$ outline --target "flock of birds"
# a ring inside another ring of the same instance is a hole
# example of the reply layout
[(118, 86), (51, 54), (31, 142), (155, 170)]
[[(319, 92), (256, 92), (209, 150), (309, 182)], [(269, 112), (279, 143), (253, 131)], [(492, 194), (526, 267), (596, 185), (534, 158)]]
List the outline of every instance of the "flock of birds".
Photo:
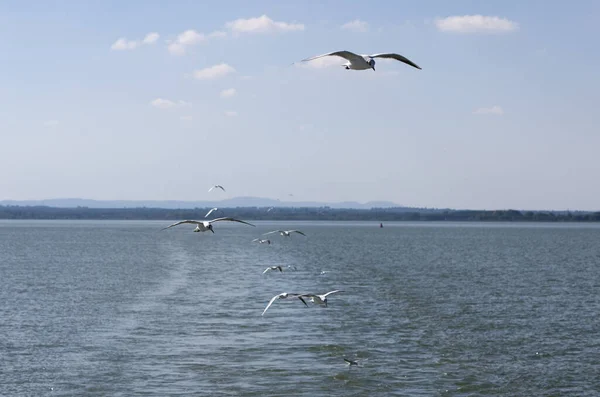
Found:
[[(334, 56), (345, 59), (347, 62), (341, 65), (347, 70), (367, 70), (371, 69), (375, 71), (376, 58), (397, 60), (418, 69), (422, 68), (404, 56), (394, 53), (381, 53), (369, 55), (361, 55), (345, 50), (332, 52), (304, 59), (300, 62), (306, 62), (325, 57)], [(328, 296), (338, 293), (343, 292), (342, 290), (334, 290), (321, 294), (313, 293), (303, 294), (283, 292), (272, 297), (263, 311), (261, 315), (264, 315), (274, 302), (290, 298), (296, 298), (308, 307), (307, 301), (322, 306), (327, 307), (328, 303)], [(221, 217), (210, 220), (184, 220), (176, 222), (160, 230), (165, 230), (179, 225), (186, 224), (196, 225), (194, 232), (203, 232), (210, 231), (214, 234), (213, 224), (220, 222), (235, 222), (240, 223), (254, 227), (255, 225), (245, 221), (231, 217)], [(277, 233), (284, 237), (290, 237), (295, 233), (306, 237), (306, 234), (299, 230), (274, 230), (263, 234), (266, 235)], [(269, 266), (262, 272), (264, 274), (270, 271), (276, 271), (283, 272), (282, 266)], [(272, 244), (270, 239), (256, 238), (251, 241), (261, 244)], [(359, 366), (357, 361), (344, 358), (344, 361), (350, 366)], [(209, 188), (208, 192), (219, 189), (225, 192), (225, 188), (221, 185), (215, 185)], [(216, 207), (209, 210), (205, 216), (205, 219), (214, 212), (220, 211)], [(271, 211), (274, 207), (270, 207), (267, 212)]]
[[(328, 296), (337, 293), (344, 292), (341, 290), (334, 290), (323, 294), (313, 293), (307, 293), (303, 294), (283, 292), (272, 297), (263, 311), (261, 316), (265, 314), (275, 301), (291, 298), (296, 298), (308, 307), (307, 301), (324, 307), (328, 307)], [(254, 227), (251, 223), (231, 217), (223, 217), (210, 220), (184, 220), (176, 222), (160, 230), (165, 230), (179, 225), (186, 224), (197, 225), (193, 232), (203, 232), (210, 231), (214, 234), (213, 223), (227, 221), (240, 223)], [(291, 230), (275, 230), (262, 234), (267, 235), (278, 233), (284, 237), (290, 237), (295, 233), (305, 236), (307, 235), (299, 230), (293, 229)], [(270, 271), (276, 271), (283, 272), (283, 267), (279, 265), (267, 267), (263, 272), (264, 274)], [(269, 239), (256, 238), (251, 241), (263, 244), (272, 244)], [(344, 358), (344, 360), (349, 366), (358, 365), (358, 362)], [(215, 185), (209, 189), (209, 192), (217, 188), (225, 191), (222, 185)], [(205, 217), (218, 210), (218, 208), (212, 208)]]

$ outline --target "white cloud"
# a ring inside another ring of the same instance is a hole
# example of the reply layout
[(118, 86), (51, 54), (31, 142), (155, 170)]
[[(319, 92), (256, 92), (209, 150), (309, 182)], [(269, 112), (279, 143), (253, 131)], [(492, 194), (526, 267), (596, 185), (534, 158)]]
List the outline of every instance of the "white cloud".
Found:
[(139, 44), (137, 41), (131, 40), (127, 40), (124, 38), (119, 38), (112, 44), (111, 49), (112, 50), (132, 50), (136, 48)]
[(238, 34), (243, 33), (269, 33), (293, 31), (301, 31), (305, 28), (303, 24), (298, 24), (272, 21), (266, 14), (259, 17), (246, 19), (239, 19), (226, 23), (225, 27)]
[(59, 121), (57, 120), (48, 120), (43, 123), (44, 126), (49, 127), (57, 126), (59, 123)]
[(168, 109), (178, 107), (191, 106), (191, 103), (181, 100), (175, 102), (167, 99), (159, 98), (157, 98), (152, 101), (149, 103), (153, 106), (160, 109)]
[(231, 66), (225, 63), (221, 63), (210, 67), (194, 71), (192, 76), (196, 79), (201, 80), (207, 80), (219, 78), (235, 72), (235, 69)]
[(341, 26), (342, 29), (349, 30), (357, 32), (367, 32), (369, 27), (367, 22), (357, 19), (352, 21), (348, 22)]
[(225, 116), (230, 117), (235, 117), (239, 114), (235, 111), (226, 111), (225, 114)]
[(208, 41), (205, 35), (194, 30), (190, 29), (183, 32), (178, 35), (175, 40), (168, 45), (168, 49), (172, 54), (177, 55), (181, 55), (185, 54), (187, 47), (195, 45)]
[(142, 42), (145, 44), (153, 44), (158, 40), (160, 36), (159, 34), (155, 32), (150, 32), (152, 33), (148, 33), (144, 38)]
[(152, 32), (146, 35), (143, 40), (128, 40), (123, 37), (116, 40), (111, 46), (111, 50), (119, 51), (126, 50), (133, 50), (137, 48), (143, 44), (154, 44), (158, 39), (160, 37), (158, 33)]
[(470, 33), (494, 33), (509, 32), (517, 30), (519, 27), (517, 23), (508, 19), (495, 16), (469, 15), (463, 16), (452, 16), (444, 18), (437, 18), (435, 23), (439, 31), (447, 32)]
[(230, 88), (222, 91), (221, 90), (220, 97), (223, 98), (230, 98), (235, 96), (236, 94), (236, 89), (234, 88)]
[(504, 114), (504, 110), (499, 106), (495, 105), (491, 107), (484, 107), (476, 109), (473, 113), (475, 114), (484, 115), (502, 115)]

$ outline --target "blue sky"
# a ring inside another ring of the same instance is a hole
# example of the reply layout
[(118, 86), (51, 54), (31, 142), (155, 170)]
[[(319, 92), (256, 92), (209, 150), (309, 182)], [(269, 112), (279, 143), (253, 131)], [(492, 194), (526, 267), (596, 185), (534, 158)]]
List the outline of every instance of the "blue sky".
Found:
[[(532, 1), (429, 1), (425, 2), (273, 1), (111, 1), (88, 3), (68, 1), (2, 1), (0, 11), (0, 199), (37, 199), (67, 197), (103, 199), (203, 200), (247, 195), (295, 200), (340, 201), (390, 200), (403, 205), (472, 208), (599, 209), (600, 183), (599, 132), (600, 64), (596, 38), (600, 37), (600, 3), (594, 1), (562, 2)], [(378, 61), (375, 71), (344, 71), (341, 58), (291, 66), (305, 57), (343, 49), (359, 53), (398, 52), (423, 67), (421, 71), (397, 62)], [(225, 185), (227, 192), (206, 192), (215, 183)]]

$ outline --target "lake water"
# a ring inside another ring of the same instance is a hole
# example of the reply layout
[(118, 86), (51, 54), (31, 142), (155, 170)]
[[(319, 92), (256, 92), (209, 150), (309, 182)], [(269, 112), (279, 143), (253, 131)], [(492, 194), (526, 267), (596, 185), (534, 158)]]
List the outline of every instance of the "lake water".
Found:
[[(215, 224), (215, 233), (193, 233), (190, 224), (159, 232), (170, 222), (138, 221), (0, 221), (0, 396), (390, 396), (597, 396), (600, 392), (600, 226), (576, 224), (386, 224), (381, 230), (376, 223), (259, 222), (255, 228), (239, 224)], [(278, 300), (261, 316), (269, 299), (280, 292), (325, 292), (335, 289), (345, 290), (330, 296), (327, 309), (310, 303), (308, 309), (297, 299)], [(298, 228), (308, 235), (287, 238), (271, 234), (272, 245), (249, 242), (263, 233), (278, 228)], [(280, 272), (261, 273), (270, 265), (295, 266)], [(359, 361), (361, 367), (346, 367), (343, 357)]]

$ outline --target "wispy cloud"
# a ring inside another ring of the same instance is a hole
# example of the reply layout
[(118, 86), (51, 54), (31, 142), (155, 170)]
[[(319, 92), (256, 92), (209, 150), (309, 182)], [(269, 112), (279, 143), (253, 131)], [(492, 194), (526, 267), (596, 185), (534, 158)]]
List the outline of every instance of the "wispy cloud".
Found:
[(230, 117), (235, 117), (239, 114), (235, 111), (226, 111), (225, 114), (225, 116)]
[(222, 91), (221, 90), (220, 97), (223, 98), (230, 98), (235, 96), (236, 94), (237, 93), (235, 88), (230, 88)]
[(479, 108), (474, 111), (473, 110), (473, 114), (484, 115), (502, 115), (504, 114), (504, 110), (500, 106), (496, 105), (489, 107), (483, 107)]
[(193, 71), (193, 78), (200, 80), (210, 80), (219, 78), (235, 72), (236, 70), (231, 66), (225, 63), (221, 63), (213, 66), (198, 70)]
[(234, 34), (249, 33), (270, 33), (296, 31), (302, 31), (306, 28), (303, 24), (280, 22), (274, 21), (266, 15), (259, 16), (261, 17), (243, 19), (239, 19), (226, 23), (226, 28), (231, 30)]
[(168, 109), (172, 108), (179, 107), (191, 106), (191, 103), (182, 100), (176, 101), (160, 98), (156, 98), (150, 102), (150, 105), (157, 108), (162, 109)]
[(462, 16), (451, 16), (444, 18), (439, 18), (435, 20), (435, 24), (440, 31), (445, 32), (470, 33), (497, 33), (510, 32), (518, 30), (519, 26), (516, 22), (496, 16), (470, 15), (466, 15)]
[(187, 47), (195, 45), (208, 41), (205, 35), (194, 30), (190, 29), (183, 32), (178, 35), (175, 40), (169, 43), (168, 48), (169, 52), (175, 55), (181, 55), (185, 54)]
[(133, 50), (137, 48), (142, 45), (148, 45), (153, 44), (159, 39), (160, 35), (155, 32), (151, 32), (146, 35), (142, 40), (128, 40), (123, 37), (118, 39), (112, 44), (110, 48), (114, 51)]
[(57, 120), (48, 120), (44, 122), (43, 125), (47, 127), (53, 127), (58, 125), (59, 123), (59, 121)]
[(349, 30), (357, 32), (367, 32), (369, 27), (368, 23), (364, 21), (358, 20), (360, 19), (356, 19), (354, 20), (346, 23), (341, 26), (341, 28), (345, 30)]

